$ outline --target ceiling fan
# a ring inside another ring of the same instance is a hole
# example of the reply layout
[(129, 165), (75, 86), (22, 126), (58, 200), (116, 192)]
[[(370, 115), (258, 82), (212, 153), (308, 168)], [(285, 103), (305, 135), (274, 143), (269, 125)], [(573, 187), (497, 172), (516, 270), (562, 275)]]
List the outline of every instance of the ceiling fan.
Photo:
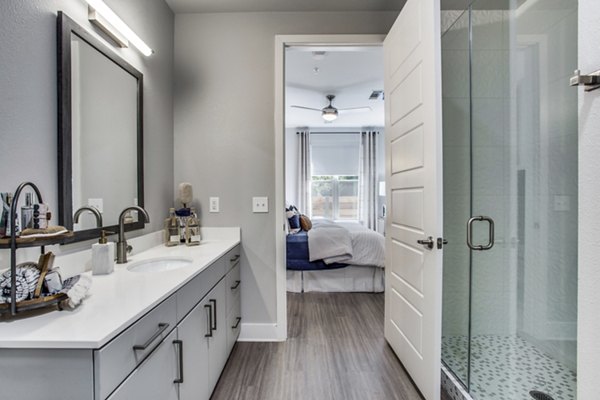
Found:
[(332, 101), (335, 99), (335, 95), (330, 94), (325, 96), (328, 99), (329, 103), (327, 106), (321, 109), (314, 108), (296, 105), (291, 105), (291, 107), (296, 108), (303, 109), (320, 112), (323, 119), (327, 122), (331, 122), (337, 119), (339, 113), (355, 112), (359, 112), (372, 111), (371, 107), (366, 106), (362, 107), (358, 107), (338, 109), (332, 105)]

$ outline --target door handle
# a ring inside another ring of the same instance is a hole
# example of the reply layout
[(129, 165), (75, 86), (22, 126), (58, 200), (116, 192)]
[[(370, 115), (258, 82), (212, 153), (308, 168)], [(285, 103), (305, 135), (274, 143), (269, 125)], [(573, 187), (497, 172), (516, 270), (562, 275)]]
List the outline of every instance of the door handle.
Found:
[(172, 382), (177, 383), (183, 383), (184, 381), (183, 368), (184, 368), (183, 361), (183, 341), (181, 340), (174, 340), (173, 343), (174, 344), (179, 347), (178, 351), (179, 373), (179, 377)]
[(205, 333), (205, 337), (212, 337), (212, 332), (213, 328), (212, 327), (213, 323), (213, 319), (212, 306), (208, 304), (203, 306), (205, 307), (204, 308), (209, 310), (208, 314), (209, 320), (208, 329), (209, 331), (206, 335)]
[(217, 303), (216, 299), (210, 299), (209, 302), (213, 303), (214, 307), (212, 309), (214, 316), (213, 320), (214, 322), (214, 327), (213, 327), (211, 322), (211, 330), (217, 330)]
[[(494, 245), (494, 237), (495, 227), (494, 222), (492, 218), (487, 216), (477, 216), (469, 219), (467, 226), (467, 244), (470, 249), (480, 251), (487, 250), (491, 249)], [(484, 221), (488, 222), (489, 226), (489, 234), (488, 243), (485, 245), (474, 245), (472, 236), (473, 232), (472, 226), (475, 221)]]
[(429, 249), (433, 249), (434, 245), (434, 240), (432, 236), (430, 236), (426, 239), (421, 239), (417, 240), (417, 243), (424, 246)]

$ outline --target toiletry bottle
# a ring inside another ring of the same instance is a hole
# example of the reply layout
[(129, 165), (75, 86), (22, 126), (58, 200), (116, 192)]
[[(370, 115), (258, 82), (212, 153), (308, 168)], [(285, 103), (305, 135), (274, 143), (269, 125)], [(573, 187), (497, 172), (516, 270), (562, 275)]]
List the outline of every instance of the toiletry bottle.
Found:
[(165, 221), (164, 225), (165, 239), (165, 245), (169, 247), (178, 245), (180, 241), (180, 230), (179, 223), (175, 214), (175, 209), (170, 207), (169, 213), (169, 217)]
[(185, 231), (185, 242), (187, 246), (195, 246), (200, 244), (201, 237), (200, 234), (200, 227), (198, 219), (195, 210), (195, 208), (191, 208), (191, 215), (187, 219)]
[(92, 245), (92, 275), (98, 275), (109, 274), (113, 272), (115, 259), (115, 242), (107, 242), (106, 234), (110, 234), (113, 232), (108, 232), (102, 229), (101, 236), (98, 243)]
[(33, 219), (34, 209), (32, 199), (32, 193), (26, 193), (26, 205), (21, 207), (21, 229), (24, 230), (29, 228), (33, 228)]

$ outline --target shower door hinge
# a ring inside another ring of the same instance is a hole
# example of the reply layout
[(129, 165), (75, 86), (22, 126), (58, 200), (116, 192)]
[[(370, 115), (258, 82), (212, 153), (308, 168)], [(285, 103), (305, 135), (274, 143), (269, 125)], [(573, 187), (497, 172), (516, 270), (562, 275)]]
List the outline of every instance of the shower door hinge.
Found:
[(585, 91), (588, 92), (600, 88), (600, 70), (594, 72), (590, 74), (585, 75), (581, 75), (580, 70), (574, 70), (575, 75), (570, 78), (570, 86), (585, 86)]
[(438, 237), (437, 240), (437, 249), (442, 249), (444, 244), (445, 245), (448, 244), (448, 240), (444, 239), (445, 238)]

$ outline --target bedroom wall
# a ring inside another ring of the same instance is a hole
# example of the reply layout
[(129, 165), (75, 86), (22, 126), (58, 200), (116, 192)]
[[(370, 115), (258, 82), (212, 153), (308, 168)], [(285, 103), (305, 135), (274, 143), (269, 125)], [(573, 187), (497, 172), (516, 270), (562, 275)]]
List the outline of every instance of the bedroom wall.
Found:
[[(275, 197), (274, 77), (275, 34), (386, 34), (398, 13), (392, 12), (303, 12), (299, 13), (226, 13), (177, 15), (175, 25), (175, 56), (179, 81), (175, 107), (175, 182), (188, 181), (193, 184), (200, 209), (201, 223), (206, 226), (241, 226), (243, 268), (242, 314), (246, 324), (273, 324), (276, 320), (275, 253), (275, 212), (280, 210), (273, 204)], [(251, 196), (268, 196), (270, 200), (270, 212), (266, 214), (253, 214), (251, 210)], [(205, 212), (208, 196), (220, 196), (221, 212), (213, 215)]]
[[(94, 35), (104, 41), (87, 19), (88, 11), (85, 1), (63, 0), (1, 0), (0, 5), (0, 80), (0, 148), (2, 152), (2, 166), (0, 176), (0, 191), (12, 192), (20, 182), (27, 180), (38, 184), (45, 201), (52, 207), (54, 218), (53, 223), (57, 223), (58, 193), (57, 148), (57, 72), (56, 19), (57, 11), (61, 10)], [(174, 14), (163, 0), (105, 0), (108, 5), (141, 37), (156, 51), (151, 57), (145, 57), (135, 49), (117, 49), (109, 43), (109, 47), (144, 74), (144, 137), (146, 206), (152, 221), (146, 226), (145, 233), (161, 229), (163, 218), (173, 200), (173, 124), (172, 89)], [(141, 231), (130, 235), (140, 235)]]

